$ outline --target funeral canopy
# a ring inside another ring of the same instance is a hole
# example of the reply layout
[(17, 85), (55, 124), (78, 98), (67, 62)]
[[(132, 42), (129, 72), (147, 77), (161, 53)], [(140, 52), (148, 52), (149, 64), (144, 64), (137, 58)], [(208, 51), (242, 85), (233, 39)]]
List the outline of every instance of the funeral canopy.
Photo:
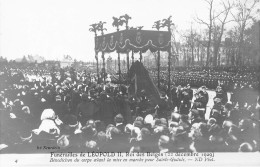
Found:
[(122, 53), (126, 53), (128, 50), (132, 50), (135, 52), (146, 52), (148, 49), (153, 52), (160, 50), (161, 51), (167, 51), (170, 47), (170, 41), (171, 37), (169, 32), (167, 31), (158, 31), (138, 30), (122, 30), (124, 31), (120, 31), (95, 37), (95, 48), (96, 52), (103, 52), (107, 53), (115, 51)]

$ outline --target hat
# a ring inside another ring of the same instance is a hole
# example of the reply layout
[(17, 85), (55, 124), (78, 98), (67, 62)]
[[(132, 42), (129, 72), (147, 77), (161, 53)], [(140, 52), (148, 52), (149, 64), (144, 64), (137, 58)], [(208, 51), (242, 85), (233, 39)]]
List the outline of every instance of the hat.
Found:
[(217, 122), (215, 118), (209, 118), (209, 119), (207, 123), (209, 125), (213, 125)]
[(90, 140), (92, 141), (86, 141), (86, 147), (91, 149), (95, 149), (97, 146), (97, 145), (96, 141)]
[(154, 125), (156, 126), (160, 126), (161, 124), (161, 120), (157, 118), (154, 120)]
[(142, 128), (141, 131), (141, 135), (142, 137), (147, 136), (148, 136), (152, 133), (146, 128)]
[(162, 125), (168, 126), (167, 125), (167, 120), (164, 118), (160, 118), (161, 124)]
[(116, 126), (112, 124), (108, 124), (106, 128), (106, 132), (109, 128), (114, 127)]
[(47, 101), (43, 98), (41, 98), (41, 102), (45, 102)]
[(174, 113), (174, 111), (171, 115), (171, 121), (175, 122), (179, 122), (180, 118), (181, 115), (178, 113)]
[(170, 122), (169, 125), (169, 127), (173, 128), (174, 127), (178, 127), (180, 125), (176, 122)]
[(169, 137), (165, 135), (161, 135), (159, 139), (159, 146), (167, 146), (165, 145), (169, 144), (170, 138)]
[(207, 89), (208, 88), (204, 85), (200, 87), (203, 89)]
[(141, 129), (143, 127), (143, 123), (140, 121), (134, 121), (134, 125), (133, 123), (134, 127), (137, 127)]
[(233, 127), (233, 125), (232, 121), (226, 120), (225, 120), (222, 125), (222, 128), (228, 128), (229, 129), (232, 125)]
[(42, 112), (41, 116), (41, 120), (48, 119), (55, 119), (56, 116), (54, 110), (52, 109), (46, 109)]
[(136, 127), (134, 127), (131, 132), (131, 136), (136, 137), (134, 138), (140, 139), (141, 135), (141, 131), (140, 128)]
[(93, 129), (94, 128), (96, 127), (96, 122), (92, 119), (91, 119), (86, 122), (86, 126), (90, 125)]
[(117, 114), (114, 119), (115, 123), (123, 123), (124, 119), (122, 115), (123, 114)]
[(153, 124), (153, 116), (150, 114), (146, 115), (146, 116), (144, 120), (144, 124)]
[(64, 149), (68, 147), (70, 143), (69, 138), (68, 140), (68, 135), (63, 135), (57, 140), (57, 144), (60, 148)]
[(138, 117), (137, 116), (135, 120), (138, 121), (144, 122), (142, 121), (144, 120), (143, 117), (139, 116)]
[(59, 95), (57, 95), (56, 98), (57, 101), (60, 101), (61, 100), (61, 96)]
[(163, 125), (158, 125), (160, 126), (156, 126), (154, 130), (154, 133), (157, 134), (167, 134), (169, 132), (167, 127)]
[(112, 139), (117, 139), (121, 134), (119, 129), (115, 127), (111, 127), (110, 131), (110, 135)]
[(227, 103), (226, 102), (225, 107), (227, 110), (231, 110), (232, 108), (232, 104), (231, 103)]
[(219, 103), (221, 102), (221, 99), (220, 98), (216, 98), (215, 97), (214, 102)]
[(132, 129), (133, 131), (134, 126), (131, 124), (127, 124), (125, 127), (125, 133), (131, 133)]

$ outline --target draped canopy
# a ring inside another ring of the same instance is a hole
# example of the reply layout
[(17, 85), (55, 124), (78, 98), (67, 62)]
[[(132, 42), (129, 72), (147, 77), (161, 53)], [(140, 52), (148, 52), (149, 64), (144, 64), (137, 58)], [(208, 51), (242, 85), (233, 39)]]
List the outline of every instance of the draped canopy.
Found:
[(122, 53), (126, 53), (127, 51), (132, 50), (135, 52), (146, 52), (148, 49), (153, 52), (160, 50), (161, 51), (167, 51), (170, 47), (170, 43), (171, 37), (169, 32), (167, 31), (158, 31), (138, 30), (122, 30), (124, 31), (120, 31), (95, 37), (95, 51), (98, 52), (103, 52), (107, 53), (115, 51)]

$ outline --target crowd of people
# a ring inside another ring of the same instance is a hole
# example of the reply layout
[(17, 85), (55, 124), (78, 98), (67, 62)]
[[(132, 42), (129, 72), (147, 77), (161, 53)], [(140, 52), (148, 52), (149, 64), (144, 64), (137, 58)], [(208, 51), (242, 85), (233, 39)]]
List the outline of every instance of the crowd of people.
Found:
[[(86, 71), (64, 70), (59, 71), (43, 69), (35, 73), (32, 68), (26, 67), (21, 68), (5, 65), (0, 72), (1, 85), (0, 100), (1, 124), (0, 153), (34, 153), (57, 152), (173, 152), (255, 152), (259, 151), (260, 138), (259, 129), (259, 92), (253, 93), (247, 89), (236, 89), (244, 84), (239, 83), (234, 85), (230, 100), (227, 96), (227, 91), (221, 82), (215, 86), (216, 94), (213, 105), (208, 118), (205, 117), (209, 96), (207, 90), (208, 85), (203, 82), (199, 83), (188, 79), (181, 80), (176, 77), (169, 91), (162, 94), (160, 103), (153, 105), (143, 89), (139, 95), (129, 95), (128, 90), (128, 85), (108, 83), (97, 83), (97, 76)], [(206, 73), (204, 77), (209, 79), (211, 75), (216, 78), (221, 77), (223, 71), (203, 72), (188, 70), (192, 72), (175, 71), (174, 75), (184, 77), (183, 73), (196, 79)], [(32, 81), (29, 76), (37, 76)], [(190, 89), (197, 84), (198, 89)], [(250, 76), (251, 72), (247, 72), (246, 77)], [(250, 79), (244, 82), (251, 83)]]
[[(180, 85), (184, 86), (189, 84), (193, 87), (197, 88), (203, 85), (210, 89), (215, 89), (220, 83), (224, 89), (228, 91), (233, 91), (234, 84), (237, 83), (237, 88), (244, 88), (249, 86), (255, 89), (258, 89), (259, 81), (259, 73), (258, 75), (259, 67), (257, 66), (245, 66), (239, 67), (235, 66), (221, 67), (203, 67), (197, 66), (199, 67), (177, 67), (171, 72), (171, 76), (172, 82), (176, 82), (176, 85)], [(161, 68), (161, 78), (162, 82), (168, 80), (168, 73), (167, 68)], [(157, 77), (157, 69), (153, 69), (151, 73), (156, 84), (158, 82)]]

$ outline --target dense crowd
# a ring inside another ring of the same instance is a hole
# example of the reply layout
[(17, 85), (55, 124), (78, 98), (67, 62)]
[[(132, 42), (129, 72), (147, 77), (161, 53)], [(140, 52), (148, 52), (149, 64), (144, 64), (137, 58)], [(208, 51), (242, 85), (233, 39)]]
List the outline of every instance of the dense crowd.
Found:
[[(258, 89), (259, 81), (259, 66), (245, 66), (239, 67), (235, 66), (223, 67), (203, 67), (197, 66), (199, 67), (176, 67), (172, 72), (171, 76), (172, 82), (174, 82), (178, 85), (184, 86), (189, 84), (193, 87), (197, 88), (203, 85), (210, 89), (215, 89), (220, 83), (224, 89), (231, 92), (236, 82), (238, 89), (244, 87), (248, 87), (250, 86), (255, 89)], [(167, 68), (161, 68), (161, 82), (168, 80), (168, 73)], [(153, 69), (151, 73), (156, 84), (158, 82), (157, 77), (157, 69)]]
[[(161, 102), (153, 105), (144, 90), (138, 95), (128, 95), (128, 85), (107, 83), (97, 83), (97, 78), (95, 74), (90, 74), (85, 71), (65, 70), (55, 71), (43, 69), (37, 72), (28, 67), (20, 68), (6, 66), (1, 68), (0, 116), (1, 124), (0, 153), (7, 153), (84, 152), (202, 152), (254, 152), (259, 151), (260, 138), (259, 129), (259, 92), (253, 93), (248, 89), (235, 89), (239, 84), (235, 84), (231, 98), (227, 98), (227, 91), (220, 82), (216, 87), (216, 94), (209, 118), (205, 117), (209, 96), (207, 90), (208, 85), (203, 82), (197, 83), (199, 88), (195, 90), (190, 88), (194, 82), (187, 80), (182, 83), (176, 79), (169, 92), (162, 93)], [(173, 75), (194, 74), (195, 78), (202, 75), (198, 70), (194, 72), (177, 72)], [(213, 76), (217, 71), (207, 73)], [(31, 80), (29, 76), (35, 76), (35, 79)], [(218, 73), (225, 73), (220, 70)]]

